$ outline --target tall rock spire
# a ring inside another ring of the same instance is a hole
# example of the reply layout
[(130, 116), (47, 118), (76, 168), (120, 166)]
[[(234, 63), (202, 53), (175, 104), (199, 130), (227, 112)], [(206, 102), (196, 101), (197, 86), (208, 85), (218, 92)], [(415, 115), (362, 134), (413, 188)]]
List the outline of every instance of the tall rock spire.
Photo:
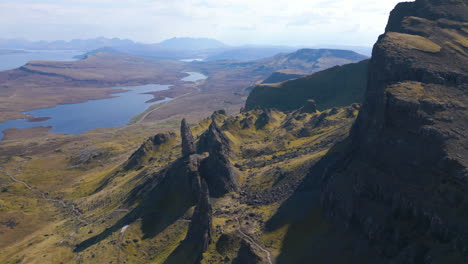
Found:
[(219, 197), (227, 193), (238, 190), (237, 175), (236, 171), (229, 161), (230, 148), (229, 144), (229, 140), (218, 125), (214, 119), (213, 119), (211, 124), (207, 131), (200, 137), (197, 148), (199, 153), (209, 152), (209, 157), (204, 160), (201, 165), (201, 173), (206, 180), (210, 190), (210, 194), (214, 197)]
[(183, 119), (181, 123), (181, 128), (182, 148), (182, 155), (184, 156), (188, 156), (195, 153), (195, 147), (194, 138), (190, 129), (185, 119)]

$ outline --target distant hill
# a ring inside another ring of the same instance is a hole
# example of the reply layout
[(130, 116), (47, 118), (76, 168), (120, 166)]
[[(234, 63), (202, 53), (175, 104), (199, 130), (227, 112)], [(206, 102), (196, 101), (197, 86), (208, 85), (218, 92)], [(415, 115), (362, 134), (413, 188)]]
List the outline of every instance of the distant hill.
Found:
[(295, 49), (291, 47), (263, 47), (259, 46), (259, 47), (254, 46), (252, 47), (242, 47), (226, 50), (208, 57), (206, 60), (208, 61), (223, 60), (236, 60), (243, 61), (256, 60), (274, 56), (280, 53), (287, 53), (295, 51)]
[(97, 54), (98, 53), (107, 53), (122, 54), (122, 52), (120, 52), (112, 48), (108, 47), (105, 47), (101, 48), (87, 52), (84, 54), (73, 57), (76, 59), (86, 59), (88, 56)]
[(214, 39), (204, 38), (187, 38), (172, 38), (164, 41), (158, 44), (158, 46), (168, 49), (183, 50), (201, 50), (216, 49), (225, 48), (226, 46), (225, 44), (219, 41)]
[(22, 39), (0, 39), (0, 50), (75, 50), (84, 52), (83, 57), (87, 54), (92, 54), (103, 49), (112, 49), (112, 53), (116, 53), (154, 58), (163, 59), (179, 60), (188, 59), (202, 59), (208, 61), (224, 60), (249, 61), (262, 59), (274, 56), (281, 53), (289, 53), (295, 51), (296, 48), (285, 46), (252, 46), (230, 47), (219, 41), (214, 39), (204, 38), (173, 38), (157, 43), (140, 43), (127, 39), (98, 37), (90, 39), (76, 39), (68, 41), (61, 40), (53, 41), (30, 41)]
[(333, 49), (350, 50), (370, 57), (372, 54), (372, 46), (360, 46), (344, 45), (329, 44), (325, 45), (318, 45), (311, 48), (320, 49), (324, 49), (322, 48), (329, 49)]
[(308, 76), (297, 79), (275, 84), (262, 84), (255, 87), (249, 96), (246, 103), (246, 110), (251, 110), (258, 107), (265, 108), (273, 108), (285, 111), (297, 109), (304, 105), (310, 99), (314, 99), (317, 103), (317, 109), (322, 110), (337, 106), (346, 106), (356, 102), (362, 102), (367, 83), (367, 78), (368, 60), (357, 63), (334, 67)]
[(43, 50), (73, 50), (88, 51), (97, 49), (105, 47), (126, 47), (136, 45), (134, 41), (126, 39), (113, 38), (109, 38), (99, 37), (100, 38), (86, 39), (76, 39), (69, 41), (60, 40), (54, 41), (31, 41), (19, 39), (0, 39), (0, 49), (20, 49)]
[(299, 78), (304, 76), (304, 74), (301, 74), (284, 71), (277, 71), (275, 72), (262, 82), (264, 84), (269, 84), (281, 82), (293, 79)]
[(352, 51), (344, 50), (322, 49), (302, 49), (295, 52), (287, 54), (279, 54), (270, 58), (259, 60), (263, 65), (265, 67), (275, 68), (275, 71), (282, 70), (291, 70), (298, 74), (308, 74), (326, 69), (334, 66), (347, 64), (367, 59), (368, 57), (365, 56)]

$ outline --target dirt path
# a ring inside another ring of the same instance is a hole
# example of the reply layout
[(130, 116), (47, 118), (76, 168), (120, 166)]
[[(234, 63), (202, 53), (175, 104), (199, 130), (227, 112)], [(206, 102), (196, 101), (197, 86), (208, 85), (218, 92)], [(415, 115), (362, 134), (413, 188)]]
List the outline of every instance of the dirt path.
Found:
[(1, 171), (6, 175), (14, 182), (19, 183), (26, 187), (29, 190), (34, 193), (39, 194), (41, 198), (45, 200), (53, 203), (58, 204), (64, 208), (69, 209), (72, 213), (75, 218), (75, 219), (84, 224), (89, 224), (89, 222), (85, 220), (82, 216), (81, 212), (78, 210), (74, 204), (68, 203), (62, 200), (48, 198), (46, 194), (40, 190), (36, 188), (31, 187), (29, 184), (23, 181), (18, 179), (2, 167), (0, 167), (0, 171)]
[(269, 264), (273, 264), (271, 257), (271, 253), (256, 242), (253, 238), (246, 234), (241, 230), (241, 226), (240, 221), (238, 216), (235, 217), (238, 225), (237, 230), (237, 231), (254, 245), (259, 249), (266, 254), (267, 258)]

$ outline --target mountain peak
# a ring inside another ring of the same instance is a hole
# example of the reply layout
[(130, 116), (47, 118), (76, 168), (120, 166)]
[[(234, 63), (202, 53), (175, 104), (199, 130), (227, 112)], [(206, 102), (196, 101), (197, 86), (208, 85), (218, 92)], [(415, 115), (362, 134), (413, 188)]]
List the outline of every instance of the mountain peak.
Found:
[(179, 37), (175, 37), (164, 41), (158, 44), (159, 46), (170, 49), (191, 50), (201, 50), (214, 49), (223, 48), (227, 46), (218, 40), (206, 38), (199, 38)]

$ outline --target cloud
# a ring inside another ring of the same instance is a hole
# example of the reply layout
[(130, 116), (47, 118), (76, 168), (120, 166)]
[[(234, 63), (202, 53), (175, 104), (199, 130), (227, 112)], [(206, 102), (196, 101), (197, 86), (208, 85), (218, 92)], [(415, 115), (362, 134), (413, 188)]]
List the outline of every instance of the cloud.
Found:
[(384, 29), (389, 13), (398, 0), (377, 1), (373, 0), (242, 0), (74, 0), (21, 0), (0, 0), (0, 32), (3, 38), (21, 37), (32, 39), (61, 39), (84, 38), (101, 36), (131, 38), (138, 41), (155, 42), (175, 36), (213, 37), (234, 44), (252, 42), (258, 44), (273, 44), (308, 45), (328, 43), (339, 44), (370, 45)]

